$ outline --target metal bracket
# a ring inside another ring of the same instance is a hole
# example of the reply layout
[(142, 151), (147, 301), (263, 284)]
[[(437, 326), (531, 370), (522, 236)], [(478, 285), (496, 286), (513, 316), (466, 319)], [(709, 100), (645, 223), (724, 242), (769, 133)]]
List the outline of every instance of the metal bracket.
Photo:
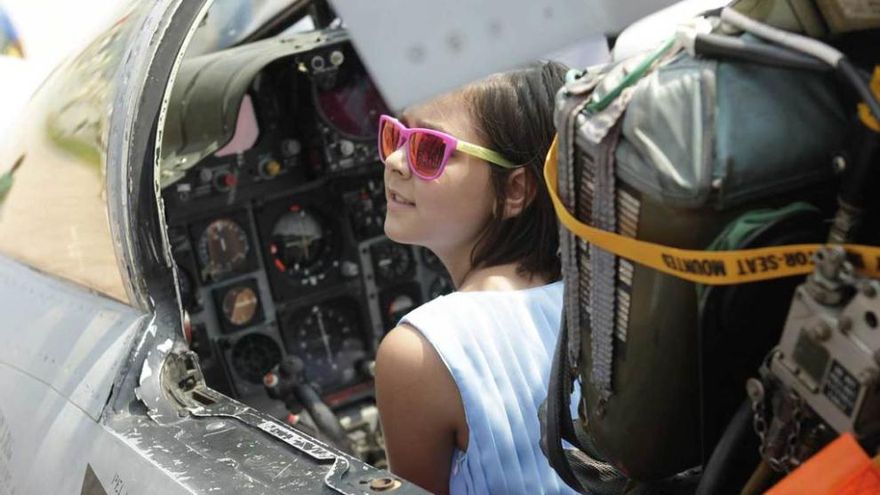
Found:
[(210, 389), (206, 384), (195, 353), (182, 349), (173, 351), (174, 343), (168, 339), (149, 352), (144, 362), (140, 378), (140, 385), (136, 390), (137, 397), (148, 407), (148, 415), (159, 424), (168, 425), (185, 420), (189, 417), (204, 418), (223, 418), (232, 419), (259, 430), (292, 447), (322, 464), (331, 464), (324, 480), (325, 484), (339, 493), (352, 494), (376, 492), (372, 487), (366, 487), (361, 491), (353, 491), (343, 483), (342, 477), (350, 470), (353, 463), (346, 455), (335, 451), (319, 441), (293, 429), (284, 423)]

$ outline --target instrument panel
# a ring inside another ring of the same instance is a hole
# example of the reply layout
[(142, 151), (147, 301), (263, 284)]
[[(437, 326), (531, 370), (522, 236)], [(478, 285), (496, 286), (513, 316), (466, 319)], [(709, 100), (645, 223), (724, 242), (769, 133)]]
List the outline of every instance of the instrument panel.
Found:
[(388, 110), (348, 41), (332, 43), (272, 62), (255, 77), (240, 105), (235, 131), (230, 141), (185, 171), (182, 178), (162, 189), (173, 255), (178, 268), (181, 299), (193, 325), (193, 349), (197, 351), (210, 386), (257, 406), (269, 400), (262, 386), (263, 376), (286, 355), (296, 355), (305, 362), (307, 378), (325, 395), (353, 402), (371, 393), (370, 377), (363, 374), (363, 363), (373, 359), (379, 340), (403, 315), (429, 299), (451, 291), (452, 286), (440, 262), (428, 250), (394, 243), (384, 236), (383, 225), (386, 209), (382, 170), (375, 147), (377, 117)]
[(280, 324), (286, 352), (299, 356), (309, 368), (310, 378), (323, 389), (332, 389), (353, 385), (364, 380), (357, 373), (357, 363), (369, 357), (367, 343), (363, 337), (362, 319), (358, 311), (358, 302), (350, 298), (335, 298), (299, 308), (282, 314)]

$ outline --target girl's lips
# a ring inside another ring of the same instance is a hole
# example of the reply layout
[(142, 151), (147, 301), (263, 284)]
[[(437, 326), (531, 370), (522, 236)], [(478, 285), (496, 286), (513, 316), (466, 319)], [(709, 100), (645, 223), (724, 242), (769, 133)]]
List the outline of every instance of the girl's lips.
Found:
[(394, 205), (401, 206), (410, 207), (415, 206), (415, 203), (406, 199), (394, 191), (389, 189), (386, 193), (387, 202)]

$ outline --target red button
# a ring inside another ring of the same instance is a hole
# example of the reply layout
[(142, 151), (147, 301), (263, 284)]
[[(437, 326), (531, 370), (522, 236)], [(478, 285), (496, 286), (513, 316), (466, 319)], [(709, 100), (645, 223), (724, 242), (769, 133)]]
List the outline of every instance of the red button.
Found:
[(227, 174), (224, 178), (224, 183), (226, 186), (231, 188), (237, 184), (237, 176), (233, 174)]
[(275, 387), (278, 383), (278, 376), (271, 372), (268, 372), (263, 378), (264, 385), (271, 388), (271, 387)]

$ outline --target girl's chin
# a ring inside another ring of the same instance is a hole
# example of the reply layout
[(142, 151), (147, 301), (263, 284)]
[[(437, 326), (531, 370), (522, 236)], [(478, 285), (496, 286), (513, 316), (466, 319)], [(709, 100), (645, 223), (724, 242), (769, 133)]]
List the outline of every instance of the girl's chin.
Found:
[(386, 236), (393, 241), (402, 244), (425, 246), (426, 239), (423, 235), (419, 235), (419, 231), (424, 234), (423, 230), (421, 226), (413, 225), (409, 222), (404, 222), (388, 216), (384, 224), (384, 231)]
[(390, 218), (386, 218), (384, 225), (384, 231), (386, 236), (391, 240), (398, 243), (407, 244), (414, 244), (410, 230), (394, 219)]

